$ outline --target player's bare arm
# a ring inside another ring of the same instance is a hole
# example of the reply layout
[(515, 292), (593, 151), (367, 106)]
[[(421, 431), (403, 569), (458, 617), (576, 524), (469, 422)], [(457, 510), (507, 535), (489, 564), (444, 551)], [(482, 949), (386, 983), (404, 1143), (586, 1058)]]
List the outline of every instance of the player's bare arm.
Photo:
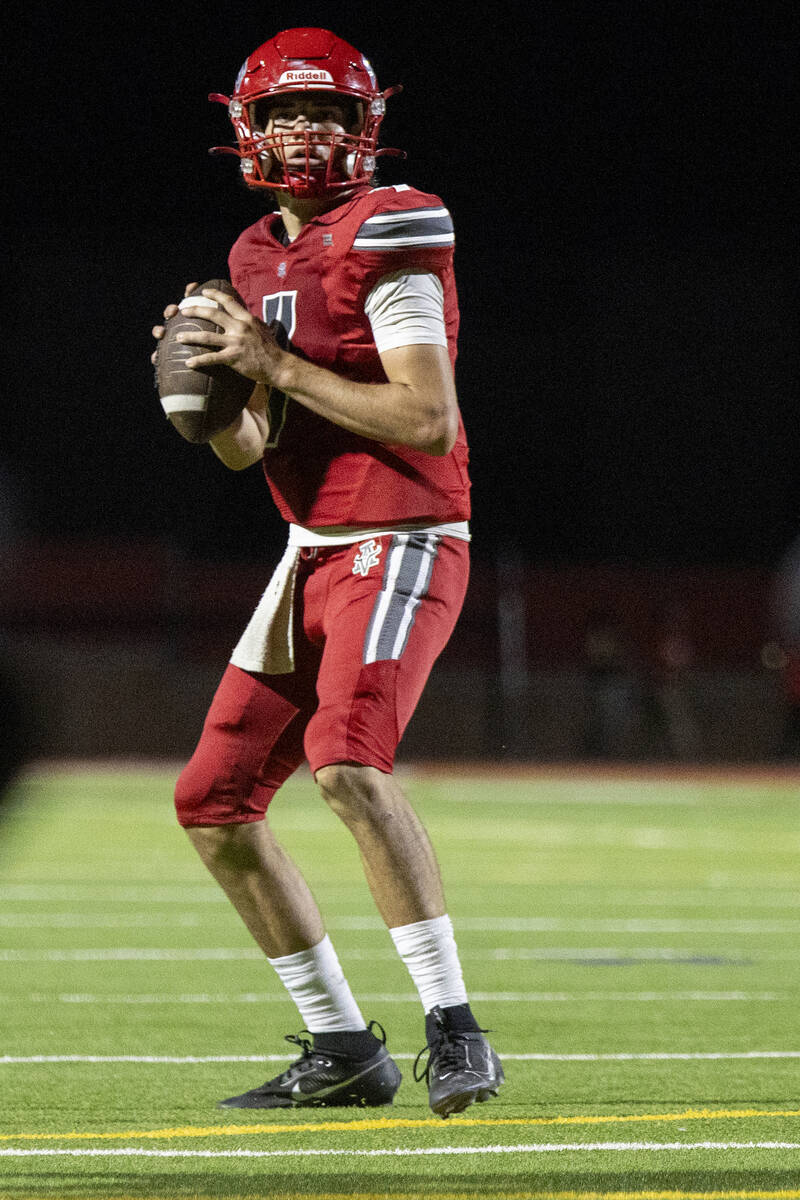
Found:
[(261, 459), (269, 436), (269, 424), (267, 414), (268, 390), (263, 384), (257, 383), (247, 404), (232, 425), (210, 440), (209, 444), (219, 459), (232, 470), (236, 471), (245, 469)]
[[(184, 342), (219, 346), (219, 351), (199, 353), (187, 361), (187, 366), (196, 367), (222, 361), (255, 382), (276, 387), (315, 413), (356, 434), (388, 444), (403, 445), (434, 455), (445, 455), (453, 448), (458, 430), (458, 404), (450, 360), (446, 348), (434, 345), (413, 345), (386, 350), (380, 357), (388, 382), (372, 385), (351, 381), (280, 348), (269, 327), (224, 293), (208, 288), (203, 293), (216, 301), (222, 310), (214, 318), (225, 332), (217, 334), (184, 333), (181, 338)], [(186, 315), (205, 316), (202, 309), (185, 308)]]

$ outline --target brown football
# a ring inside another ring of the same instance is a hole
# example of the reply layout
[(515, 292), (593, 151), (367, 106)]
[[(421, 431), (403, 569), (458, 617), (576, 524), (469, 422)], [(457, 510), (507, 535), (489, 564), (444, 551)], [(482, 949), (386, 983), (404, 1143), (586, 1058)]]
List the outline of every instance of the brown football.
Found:
[[(178, 333), (190, 331), (218, 332), (220, 327), (211, 319), (207, 320), (190, 317), (180, 311), (166, 322), (164, 335), (158, 346), (156, 369), (158, 391), (164, 411), (173, 425), (184, 438), (193, 443), (206, 443), (231, 424), (245, 406), (254, 388), (254, 383), (225, 364), (192, 368), (186, 366), (186, 359), (203, 352), (201, 345), (181, 343), (175, 339)], [(200, 294), (204, 288), (213, 288), (225, 292), (242, 304), (241, 298), (228, 280), (214, 279), (199, 285), (196, 291), (182, 301), (183, 306), (209, 307), (213, 313), (216, 303)]]

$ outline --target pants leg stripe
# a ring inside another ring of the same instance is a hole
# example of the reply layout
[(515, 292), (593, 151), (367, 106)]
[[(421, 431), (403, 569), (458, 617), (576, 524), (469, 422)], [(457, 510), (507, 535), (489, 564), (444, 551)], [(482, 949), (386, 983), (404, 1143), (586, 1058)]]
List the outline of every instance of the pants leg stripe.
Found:
[(419, 556), (419, 567), (412, 591), (404, 607), (395, 639), (392, 648), (391, 658), (400, 658), (405, 648), (422, 597), (427, 594), (438, 545), (437, 536), (429, 534)]
[(377, 642), (391, 602), (399, 571), (401, 567), (403, 555), (410, 536), (402, 533), (392, 538), (388, 555), (386, 557), (381, 591), (379, 593), (368, 624), (363, 651), (363, 662), (366, 664), (377, 660)]
[(371, 616), (364, 645), (363, 664), (401, 657), (407, 643), (421, 599), (427, 593), (440, 538), (434, 534), (409, 535), (401, 534), (393, 537), (386, 563), (382, 587)]

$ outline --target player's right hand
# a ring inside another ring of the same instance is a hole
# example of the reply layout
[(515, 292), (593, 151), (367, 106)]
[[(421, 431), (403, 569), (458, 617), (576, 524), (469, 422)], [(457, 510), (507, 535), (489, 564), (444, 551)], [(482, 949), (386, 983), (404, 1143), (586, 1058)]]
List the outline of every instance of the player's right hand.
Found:
[[(167, 321), (179, 311), (178, 305), (173, 303), (166, 306), (163, 313), (164, 320)], [(157, 325), (152, 328), (152, 334), (157, 340), (161, 340), (164, 335), (164, 325)], [(184, 292), (184, 299), (194, 292), (198, 286), (198, 282), (193, 282), (186, 285)], [(151, 355), (151, 363), (155, 366), (157, 357), (157, 348)]]

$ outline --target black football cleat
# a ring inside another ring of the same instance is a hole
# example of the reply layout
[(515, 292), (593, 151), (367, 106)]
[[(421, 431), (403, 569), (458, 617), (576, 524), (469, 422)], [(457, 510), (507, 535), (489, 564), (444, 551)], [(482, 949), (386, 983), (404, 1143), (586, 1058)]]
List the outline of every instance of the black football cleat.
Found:
[(371, 1057), (360, 1059), (323, 1049), (315, 1049), (311, 1040), (302, 1036), (286, 1035), (286, 1040), (301, 1047), (301, 1056), (279, 1075), (258, 1087), (239, 1095), (220, 1101), (217, 1107), (257, 1109), (307, 1107), (377, 1107), (391, 1104), (402, 1079), (401, 1073), (385, 1047), (385, 1033), (376, 1022), (371, 1022), (369, 1028), (371, 1032), (376, 1028), (380, 1029), (382, 1039), (376, 1039), (379, 1048)]
[[(446, 1011), (437, 1006), (426, 1016), (427, 1045), (416, 1058), (413, 1077), (418, 1081), (425, 1080), (428, 1086), (430, 1108), (445, 1120), (450, 1114), (462, 1112), (474, 1102), (483, 1102), (496, 1095), (505, 1078), (499, 1058), (483, 1035), (485, 1031), (474, 1028), (470, 1030), (453, 1028)], [(428, 1050), (429, 1056), (424, 1070), (418, 1070), (421, 1057)]]

